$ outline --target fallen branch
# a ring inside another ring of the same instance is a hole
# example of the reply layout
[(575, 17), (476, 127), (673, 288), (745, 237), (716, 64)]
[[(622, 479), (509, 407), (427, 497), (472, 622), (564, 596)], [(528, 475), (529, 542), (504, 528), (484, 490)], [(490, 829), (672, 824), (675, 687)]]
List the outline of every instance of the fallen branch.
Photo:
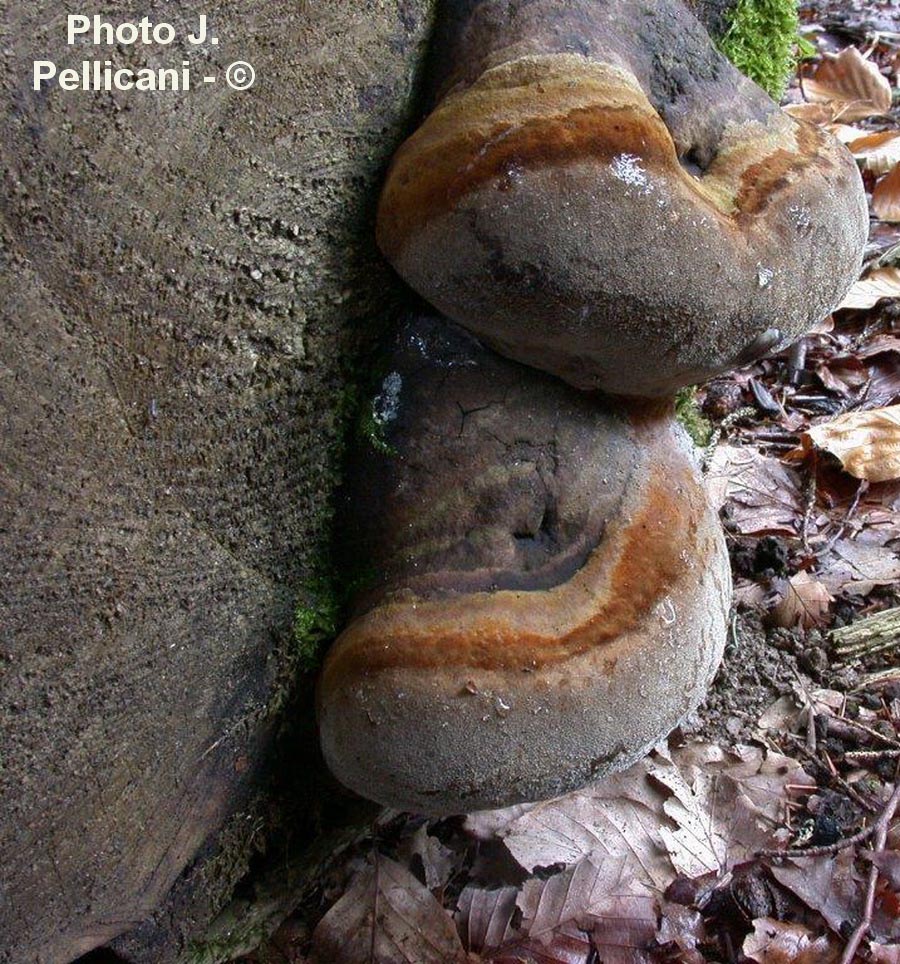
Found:
[[(861, 943), (871, 926), (879, 871), (874, 862), (870, 870), (863, 915), (859, 925), (850, 937), (841, 960), (841, 964), (852, 964)], [(900, 804), (900, 779), (897, 779), (894, 790), (882, 814), (873, 826), (874, 836), (873, 852), (878, 853), (884, 850), (890, 824)]]
[(896, 643), (900, 637), (900, 607), (895, 607), (859, 620), (848, 626), (833, 630), (831, 634), (836, 654), (847, 659), (856, 659), (862, 655), (881, 651)]

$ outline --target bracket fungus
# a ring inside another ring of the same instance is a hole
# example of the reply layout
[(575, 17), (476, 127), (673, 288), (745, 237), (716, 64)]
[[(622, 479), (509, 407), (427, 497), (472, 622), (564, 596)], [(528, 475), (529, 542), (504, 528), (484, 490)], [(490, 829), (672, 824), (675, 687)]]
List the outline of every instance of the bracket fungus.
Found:
[(802, 334), (837, 305), (858, 274), (869, 219), (860, 177), (849, 152), (828, 134), (785, 115), (765, 93), (726, 61), (689, 9), (677, 0), (449, 0), (436, 40), (434, 109), (396, 154), (381, 196), (377, 229), (380, 247), (402, 277), (434, 306), (505, 356), (551, 372), (578, 387), (634, 396), (662, 396), (769, 353)]
[(700, 703), (721, 657), (730, 598), (730, 571), (722, 533), (693, 465), (690, 445), (665, 405), (611, 406), (539, 372), (501, 358), (443, 320), (419, 318), (403, 327), (378, 409), (386, 444), (358, 451), (344, 507), (347, 545), (379, 567), (373, 583), (359, 595), (354, 615), (327, 658), (318, 689), (321, 743), (330, 768), (344, 784), (386, 805), (433, 814), (462, 812), (554, 796), (631, 764)]
[(695, 468), (690, 444), (672, 417), (675, 390), (761, 356), (798, 336), (836, 305), (857, 276), (868, 226), (861, 180), (849, 153), (828, 135), (790, 118), (720, 56), (688, 8), (675, 0), (447, 0), (435, 40), (434, 108), (393, 159), (378, 207), (377, 241), (398, 272), (446, 317), (409, 320), (399, 336), (376, 414), (386, 437), (357, 457), (344, 509), (351, 552), (376, 564), (375, 580), (356, 599), (352, 618), (327, 657), (318, 692), (319, 731), (326, 760), (342, 783), (383, 804), (436, 815), (496, 807), (557, 795), (627, 766), (698, 706), (722, 656), (730, 601), (730, 567), (719, 523)]

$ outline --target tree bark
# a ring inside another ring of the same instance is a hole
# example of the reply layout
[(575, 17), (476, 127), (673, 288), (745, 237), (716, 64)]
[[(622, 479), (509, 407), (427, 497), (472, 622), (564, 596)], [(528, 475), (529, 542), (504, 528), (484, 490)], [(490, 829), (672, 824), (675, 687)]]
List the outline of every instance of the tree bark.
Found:
[[(430, 0), (236, 3), (232, 0), (105, 4), (105, 19), (172, 21), (180, 38), (171, 48), (67, 46), (65, 10), (52, 0), (6, 1), (2, 9), (3, 170), (0, 374), (0, 580), (0, 746), (0, 960), (64, 962), (126, 933), (149, 918), (194, 857), (263, 776), (272, 720), (268, 711), (289, 664), (291, 616), (326, 539), (340, 428), (338, 413), (350, 365), (397, 294), (396, 284), (373, 248), (371, 223), (378, 178), (403, 132), (430, 22)], [(195, 89), (185, 93), (104, 93), (32, 89), (33, 60), (50, 59), (67, 68), (86, 58), (138, 66), (194, 64)], [(156, 962), (202, 929), (215, 904), (201, 894), (182, 894), (180, 921), (143, 953)], [(257, 71), (257, 86), (243, 93), (197, 80), (235, 60), (250, 61)], [(194, 49), (183, 40), (205, 13), (221, 44)]]

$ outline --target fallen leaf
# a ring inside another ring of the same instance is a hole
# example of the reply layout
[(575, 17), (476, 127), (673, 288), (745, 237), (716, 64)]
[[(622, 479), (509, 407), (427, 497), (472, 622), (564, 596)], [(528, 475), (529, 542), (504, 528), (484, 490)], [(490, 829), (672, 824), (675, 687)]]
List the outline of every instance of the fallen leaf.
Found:
[(852, 356), (837, 356), (817, 366), (816, 373), (827, 388), (847, 398), (853, 397), (860, 388), (865, 385), (870, 376), (867, 368), (859, 358)]
[(865, 344), (861, 345), (855, 352), (860, 358), (867, 359), (885, 353), (889, 353), (900, 354), (900, 338), (893, 335), (881, 334), (866, 340)]
[(745, 938), (742, 951), (750, 960), (763, 964), (831, 964), (840, 960), (841, 950), (827, 934), (816, 937), (803, 925), (780, 922), (770, 918), (760, 918), (753, 921), (754, 931)]
[(821, 560), (819, 579), (831, 594), (842, 592), (865, 596), (878, 586), (891, 585), (900, 580), (900, 555), (894, 547), (854, 541), (850, 539), (841, 539), (834, 546), (829, 554)]
[(862, 856), (878, 867), (880, 873), (891, 886), (900, 892), (900, 851), (892, 850), (886, 850), (880, 852), (864, 851)]
[(892, 267), (883, 267), (876, 269), (864, 278), (858, 281), (852, 286), (839, 307), (840, 310), (866, 310), (872, 307), (884, 298), (900, 298), (900, 268)]
[[(791, 860), (780, 866), (776, 865), (771, 868), (772, 875), (808, 906), (822, 916), (834, 932), (839, 935), (845, 921), (855, 919), (860, 912), (860, 902), (865, 891), (866, 878), (854, 867), (854, 855), (850, 849), (845, 849), (832, 856), (803, 858), (799, 860)], [(876, 919), (873, 925), (875, 934), (889, 929), (890, 925), (876, 909)]]
[(803, 80), (803, 91), (808, 100), (815, 102), (832, 103), (835, 109), (835, 120), (851, 121), (888, 113), (892, 103), (892, 93), (890, 84), (874, 62), (863, 57), (857, 48), (850, 45), (837, 54), (826, 54), (811, 76)]
[(824, 625), (833, 598), (823, 583), (811, 577), (807, 572), (801, 571), (792, 576), (786, 582), (784, 594), (772, 611), (773, 620), (777, 626), (790, 629), (799, 627), (807, 630)]
[(869, 947), (870, 953), (869, 961), (873, 964), (900, 964), (900, 945), (896, 944), (886, 945), (875, 942), (871, 942)]
[(418, 875), (418, 870), (414, 865), (419, 864), (424, 875), (426, 887), (430, 890), (437, 890), (445, 885), (453, 872), (455, 861), (455, 854), (443, 845), (436, 837), (429, 834), (427, 825), (422, 825), (411, 837), (405, 838), (398, 852), (405, 866)]
[[(828, 125), (829, 132), (842, 143), (846, 145), (863, 138), (869, 136), (872, 132), (859, 127), (846, 124), (837, 123)], [(820, 107), (825, 105), (816, 104), (811, 106)]]
[(856, 160), (861, 162), (864, 168), (876, 175), (884, 175), (893, 169), (900, 161), (900, 131), (892, 130), (868, 134), (850, 141), (847, 146)]
[(683, 953), (697, 952), (698, 946), (709, 938), (702, 914), (693, 908), (669, 901), (663, 901), (661, 907), (661, 919), (656, 941), (663, 946), (669, 944), (674, 945)]
[(522, 916), (522, 930), (529, 939), (549, 943), (559, 933), (575, 938), (580, 933), (589, 933), (594, 947), (600, 954), (600, 959), (611, 964), (635, 964), (646, 959), (644, 952), (655, 937), (657, 929), (657, 895), (632, 877), (626, 858), (604, 858), (599, 860), (585, 859), (575, 866), (546, 880), (532, 879), (524, 885), (518, 903)]
[(663, 891), (675, 875), (658, 832), (659, 823), (665, 819), (663, 809), (666, 793), (650, 779), (651, 764), (648, 757), (628, 769), (574, 793), (537, 805), (510, 823), (498, 834), (516, 861), (531, 874), (538, 867), (548, 867), (558, 863), (571, 866), (586, 858), (601, 860), (607, 857), (625, 857), (632, 863), (639, 881)]
[(872, 193), (872, 210), (880, 220), (894, 223), (900, 221), (900, 167), (894, 166), (886, 176), (881, 178), (875, 186)]
[(664, 806), (666, 815), (674, 821), (676, 827), (664, 826), (659, 829), (674, 866), (682, 876), (696, 877), (708, 872), (723, 873), (752, 856), (757, 850), (774, 845), (773, 829), (783, 821), (783, 789), (786, 783), (813, 783), (797, 762), (774, 752), (765, 753), (761, 749), (739, 746), (726, 754), (711, 745), (698, 744), (686, 747), (674, 757), (678, 764), (667, 771), (656, 771), (655, 777), (666, 782), (674, 793)]
[(466, 955), (451, 919), (431, 893), (407, 870), (392, 860), (380, 855), (358, 873), (345, 893), (319, 923), (313, 935), (313, 961), (319, 964), (465, 964)]
[(870, 377), (865, 396), (865, 405), (866, 409), (889, 407), (900, 402), (900, 357), (892, 355), (883, 355), (866, 362)]
[(758, 748), (739, 747), (727, 752), (711, 744), (689, 744), (671, 752), (671, 761), (654, 753), (627, 770), (590, 787), (534, 807), (500, 831), (500, 836), (515, 860), (530, 874), (538, 867), (571, 866), (587, 858), (596, 862), (609, 858), (624, 858), (629, 873), (641, 884), (662, 893), (680, 872), (690, 875), (711, 870), (717, 872), (774, 843), (773, 830), (783, 818), (785, 784), (812, 782), (796, 761)]
[(707, 488), (714, 506), (726, 509), (728, 521), (737, 532), (744, 535), (784, 534), (794, 536), (798, 533), (803, 503), (799, 479), (796, 473), (776, 459), (761, 454), (756, 448), (721, 444), (716, 450), (710, 462), (706, 478)]
[(830, 103), (807, 103), (790, 104), (783, 107), (784, 111), (796, 119), (818, 126), (831, 125), (835, 119), (836, 113), (835, 107)]
[[(577, 933), (556, 933), (548, 943), (526, 939), (506, 946), (479, 960), (492, 964), (583, 964), (590, 959), (591, 951), (590, 935), (579, 932)], [(628, 961), (627, 964), (649, 964), (648, 960)]]
[(516, 911), (519, 888), (512, 886), (490, 889), (467, 885), (461, 893), (457, 903), (456, 923), (465, 947), (470, 951), (479, 952), (489, 948), (498, 948), (514, 939), (516, 935), (512, 924), (513, 916)]
[(533, 802), (526, 804), (517, 804), (507, 808), (474, 812), (466, 816), (463, 826), (466, 832), (477, 840), (488, 841), (495, 839), (503, 829), (507, 827), (524, 814), (534, 809), (538, 804)]
[(877, 482), (900, 479), (900, 404), (891, 407), (849, 413), (812, 427), (803, 435), (804, 448), (808, 449), (813, 446), (830, 453), (839, 459), (845, 471), (856, 478)]
[(735, 580), (733, 588), (733, 598), (735, 606), (745, 609), (764, 609), (768, 608), (766, 604), (768, 596), (767, 590), (758, 582), (745, 578), (740, 578)]

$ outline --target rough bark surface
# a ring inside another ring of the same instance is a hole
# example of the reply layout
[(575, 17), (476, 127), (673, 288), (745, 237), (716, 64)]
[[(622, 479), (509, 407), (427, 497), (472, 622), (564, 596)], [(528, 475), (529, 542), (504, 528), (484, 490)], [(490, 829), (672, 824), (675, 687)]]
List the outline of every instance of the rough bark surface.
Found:
[[(129, 960), (166, 962), (202, 933), (246, 864), (235, 860), (216, 878), (204, 869), (219, 849), (222, 824), (244, 850), (253, 829), (239, 809), (264, 783), (275, 704), (289, 664), (291, 617), (326, 538), (347, 371), (401, 290), (373, 247), (373, 212), (383, 167), (405, 132), (436, 0), (254, 0), (110, 0), (101, 11), (112, 22), (150, 17), (175, 23), (181, 38), (203, 13), (223, 42), (216, 48), (97, 48), (66, 45), (65, 17), (68, 10), (52, 0), (0, 0), (0, 172), (0, 740), (0, 961), (64, 962), (115, 939)], [(51, 58), (64, 68), (95, 57), (124, 65), (178, 65), (184, 55), (219, 72), (234, 59), (253, 62), (259, 81), (248, 94), (199, 85), (188, 94), (109, 94), (32, 90), (32, 61)]]
[[(402, 134), (430, 22), (430, 0), (207, 2), (103, 4), (103, 14), (114, 22), (150, 17), (175, 23), (182, 38), (205, 13), (222, 43), (203, 49), (66, 47), (65, 9), (51, 0), (4, 0), (0, 22), (3, 127), (0, 303), (0, 728), (0, 960), (65, 962), (134, 928), (152, 914), (190, 861), (258, 779), (270, 729), (267, 711), (286, 656), (293, 610), (325, 537), (347, 364), (397, 290), (373, 247), (371, 223), (377, 179)], [(253, 91), (236, 94), (221, 83), (180, 94), (33, 91), (32, 60), (47, 57), (66, 67), (95, 57), (123, 64), (179, 65), (184, 56), (219, 69), (238, 58), (254, 63), (259, 79)], [(163, 960), (216, 910), (198, 894), (146, 959)]]

